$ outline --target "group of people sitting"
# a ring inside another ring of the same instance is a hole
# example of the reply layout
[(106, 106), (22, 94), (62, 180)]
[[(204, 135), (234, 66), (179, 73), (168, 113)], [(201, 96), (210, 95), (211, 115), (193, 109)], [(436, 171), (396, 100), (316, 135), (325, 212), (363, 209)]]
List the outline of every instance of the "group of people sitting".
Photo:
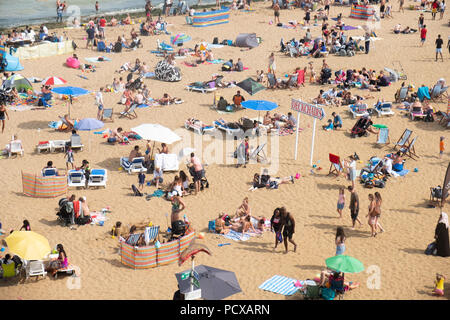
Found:
[(83, 225), (87, 224), (91, 222), (91, 212), (88, 206), (87, 201), (85, 196), (81, 197), (76, 201), (76, 196), (73, 194), (65, 198), (59, 199), (59, 209), (57, 214), (60, 219), (67, 225), (72, 225), (76, 224), (79, 225)]

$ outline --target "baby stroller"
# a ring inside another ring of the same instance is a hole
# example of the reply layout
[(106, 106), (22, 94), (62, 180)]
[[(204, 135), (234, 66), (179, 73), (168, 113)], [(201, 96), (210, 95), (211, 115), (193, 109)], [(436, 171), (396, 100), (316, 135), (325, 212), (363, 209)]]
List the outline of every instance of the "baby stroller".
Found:
[[(200, 181), (200, 191), (203, 191), (205, 187), (206, 188), (209, 188), (209, 183), (205, 175), (205, 171), (203, 168), (202, 173), (202, 177)], [(194, 168), (192, 165), (190, 168), (189, 166), (189, 172), (192, 177), (194, 177), (195, 173)], [(195, 190), (195, 186), (192, 182), (189, 186), (190, 189)]]
[(332, 76), (332, 74), (331, 69), (327, 68), (323, 68), (325, 69), (322, 69), (320, 77), (320, 84), (327, 84)]
[(351, 137), (354, 138), (357, 136), (359, 137), (366, 136), (367, 134), (367, 129), (374, 123), (367, 117), (362, 117), (358, 119), (353, 128), (351, 130)]
[(128, 89), (132, 89), (139, 90), (142, 86), (143, 82), (142, 81), (142, 76), (140, 76), (134, 80), (128, 87)]
[(74, 217), (74, 213), (73, 206), (70, 206), (68, 202), (69, 202), (67, 198), (63, 198), (58, 201), (59, 209), (56, 215), (58, 216), (58, 221), (63, 223), (65, 227), (66, 226), (71, 225), (74, 221), (73, 222)]

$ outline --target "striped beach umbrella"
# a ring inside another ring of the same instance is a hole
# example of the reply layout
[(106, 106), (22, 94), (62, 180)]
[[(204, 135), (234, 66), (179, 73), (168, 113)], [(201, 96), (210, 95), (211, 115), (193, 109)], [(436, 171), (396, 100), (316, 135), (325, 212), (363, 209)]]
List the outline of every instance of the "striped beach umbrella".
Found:
[(67, 81), (62, 78), (58, 77), (50, 76), (52, 77), (48, 77), (42, 81), (43, 86), (44, 85), (48, 85), (52, 86), (57, 85), (61, 85), (67, 83)]
[(170, 39), (172, 45), (178, 45), (180, 43), (182, 44), (191, 40), (191, 37), (185, 34), (181, 33), (171, 37), (171, 41)]

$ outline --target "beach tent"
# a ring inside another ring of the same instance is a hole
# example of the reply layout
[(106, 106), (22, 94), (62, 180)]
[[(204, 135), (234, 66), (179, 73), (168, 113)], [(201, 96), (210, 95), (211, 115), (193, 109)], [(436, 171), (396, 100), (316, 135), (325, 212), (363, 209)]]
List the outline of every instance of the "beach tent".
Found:
[(229, 22), (229, 18), (230, 8), (225, 8), (227, 9), (223, 9), (214, 11), (202, 12), (198, 12), (194, 13), (192, 26), (197, 27), (205, 27), (212, 26), (220, 24), (228, 23)]
[(255, 33), (250, 33), (252, 34), (239, 34), (235, 41), (235, 46), (238, 47), (244, 47), (253, 48), (258, 47), (259, 44), (258, 43), (257, 38)]
[(29, 80), (23, 77), (23, 76), (19, 74), (15, 74), (11, 76), (3, 83), (2, 88), (4, 89), (11, 88), (16, 88), (18, 92), (25, 92), (29, 90), (33, 91), (33, 89), (32, 85)]
[(18, 58), (11, 55), (5, 51), (5, 47), (4, 46), (0, 46), (0, 61), (1, 65), (0, 70), (4, 70), (9, 72), (20, 71), (24, 69), (22, 65), (20, 63)]
[(155, 68), (155, 77), (160, 80), (169, 82), (173, 82), (180, 81), (181, 79), (181, 74), (180, 69), (170, 64), (165, 60), (159, 61)]
[(260, 91), (265, 89), (265, 87), (260, 83), (256, 81), (251, 78), (247, 78), (247, 79), (243, 81), (238, 83), (237, 86), (243, 89), (251, 95), (253, 95)]
[(354, 4), (351, 9), (350, 18), (360, 19), (365, 20), (370, 20), (374, 18), (374, 8), (371, 6), (366, 6)]

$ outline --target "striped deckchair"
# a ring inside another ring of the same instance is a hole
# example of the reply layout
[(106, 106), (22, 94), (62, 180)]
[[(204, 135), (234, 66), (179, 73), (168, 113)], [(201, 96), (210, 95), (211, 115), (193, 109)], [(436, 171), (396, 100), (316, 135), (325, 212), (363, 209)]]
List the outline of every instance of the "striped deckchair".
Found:
[(295, 287), (295, 285), (294, 285), (297, 281), (298, 280), (294, 279), (278, 275), (276, 275), (266, 281), (258, 287), (260, 289), (288, 296), (292, 295), (298, 291), (300, 287)]
[(140, 238), (143, 234), (139, 233), (140, 234), (133, 234), (129, 235), (129, 236), (126, 241), (126, 243), (132, 246), (136, 246)]
[(160, 226), (154, 226), (150, 227), (146, 227), (145, 229), (144, 236), (145, 242), (147, 245), (158, 237)]
[(389, 129), (387, 128), (380, 128), (379, 133), (378, 131), (377, 145), (386, 145), (390, 143), (389, 134)]
[(402, 135), (394, 146), (394, 151), (398, 145), (398, 147), (402, 147), (406, 146), (409, 141), (410, 137), (411, 137), (412, 131), (406, 128)]

